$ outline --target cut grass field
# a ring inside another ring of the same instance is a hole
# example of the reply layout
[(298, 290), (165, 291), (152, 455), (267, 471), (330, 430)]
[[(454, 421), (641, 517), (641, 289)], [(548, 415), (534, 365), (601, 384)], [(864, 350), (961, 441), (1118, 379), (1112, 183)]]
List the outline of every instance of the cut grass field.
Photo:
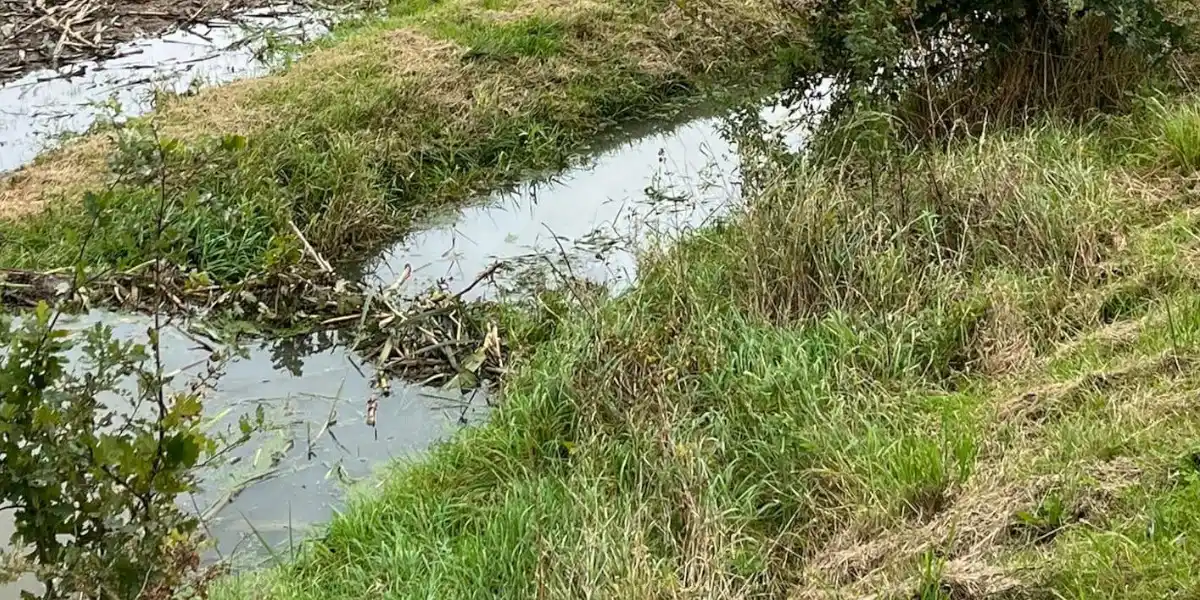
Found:
[[(37, 269), (70, 266), (93, 219), (81, 200), (85, 192), (112, 189), (106, 213), (86, 249), (87, 265), (120, 268), (140, 264), (160, 250), (181, 267), (203, 271), (220, 283), (301, 262), (301, 245), (288, 222), (295, 222), (320, 253), (336, 264), (356, 263), (409, 228), (413, 219), (478, 192), (565, 166), (602, 132), (619, 123), (652, 118), (715, 95), (744, 93), (762, 85), (776, 52), (789, 40), (778, 16), (755, 1), (725, 0), (697, 7), (657, 0), (534, 0), (517, 3), (504, 0), (396, 0), (385, 15), (344, 25), (279, 74), (206, 90), (192, 97), (164, 98), (155, 114), (120, 130), (101, 131), (69, 143), (0, 182), (0, 266)], [(154, 243), (158, 207), (166, 195), (167, 244)]]
[(461, 434), (419, 461), (394, 467), (286, 565), (220, 582), (217, 598), (864, 598), (1162, 598), (1200, 595), (1200, 375), (1200, 206), (1196, 193), (1200, 102), (1176, 99), (1145, 103), (1134, 114), (1076, 126), (1055, 122), (958, 142), (946, 150), (893, 151), (874, 163), (857, 154), (767, 162), (751, 181), (746, 211), (667, 250), (644, 256), (634, 290), (579, 307), (547, 300), (538, 311), (510, 315), (512, 341), (524, 349), (490, 424)]

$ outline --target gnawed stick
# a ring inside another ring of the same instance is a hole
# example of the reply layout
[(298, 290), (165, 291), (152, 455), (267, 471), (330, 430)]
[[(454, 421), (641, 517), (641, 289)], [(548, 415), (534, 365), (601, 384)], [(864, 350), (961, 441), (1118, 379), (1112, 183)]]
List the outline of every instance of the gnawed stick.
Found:
[(293, 221), (289, 221), (289, 225), (291, 229), (301, 242), (308, 253), (322, 270), (332, 274), (333, 270), (329, 263), (316, 251)]

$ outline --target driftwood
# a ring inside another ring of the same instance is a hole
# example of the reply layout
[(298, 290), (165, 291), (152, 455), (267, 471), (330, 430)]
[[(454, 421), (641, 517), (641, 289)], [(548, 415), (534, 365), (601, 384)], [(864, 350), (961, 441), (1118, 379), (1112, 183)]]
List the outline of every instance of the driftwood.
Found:
[(70, 310), (104, 307), (139, 312), (160, 311), (193, 316), (222, 316), (244, 319), (271, 328), (306, 331), (340, 329), (352, 333), (354, 349), (374, 364), (379, 375), (376, 385), (384, 396), (389, 393), (388, 379), (394, 376), (422, 384), (472, 388), (503, 373), (507, 349), (486, 305), (464, 301), (462, 296), (495, 273), (499, 263), (484, 271), (471, 283), (453, 294), (444, 284), (410, 297), (400, 294), (398, 285), (371, 290), (327, 272), (283, 274), (248, 279), (234, 286), (220, 286), (165, 267), (158, 273), (153, 262), (126, 271), (83, 274), (77, 282), (74, 271), (34, 271), (0, 268), (0, 301), (9, 308), (32, 307), (43, 301)]
[[(211, 24), (250, 9), (273, 6), (273, 13), (314, 8), (338, 10), (359, 10), (371, 7), (369, 2), (346, 6), (330, 6), (315, 0), (292, 0), (286, 9), (278, 8), (279, 3), (271, 0), (0, 0), (0, 84), (40, 69), (59, 69), (64, 66), (116, 56), (120, 44), (141, 37), (160, 35), (174, 29), (186, 29), (199, 24)], [(65, 77), (80, 74), (80, 68), (60, 72)]]

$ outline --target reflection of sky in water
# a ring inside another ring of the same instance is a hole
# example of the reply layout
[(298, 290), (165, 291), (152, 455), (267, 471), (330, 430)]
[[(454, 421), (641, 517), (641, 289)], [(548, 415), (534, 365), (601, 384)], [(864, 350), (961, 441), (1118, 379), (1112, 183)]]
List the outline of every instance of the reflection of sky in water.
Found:
[[(667, 240), (728, 214), (738, 203), (740, 180), (738, 149), (722, 135), (720, 119), (702, 118), (626, 143), (547, 183), (521, 185), (408, 237), (377, 259), (370, 283), (390, 283), (410, 264), (414, 271), (407, 290), (423, 289), (443, 278), (463, 286), (498, 259), (516, 266), (498, 278), (502, 288), (516, 286), (524, 267), (555, 263), (554, 269), (621, 288), (636, 276), (635, 251), (649, 243)], [(364, 425), (371, 370), (331, 337), (311, 337), (297, 344), (269, 343), (250, 348), (248, 357), (234, 360), (205, 405), (206, 416), (221, 415), (226, 425), (262, 406), (276, 427), (237, 452), (238, 463), (205, 475), (205, 490), (194, 499), (201, 512), (218, 502), (236, 483), (267, 472), (272, 476), (246, 487), (207, 523), (223, 556), (235, 550), (261, 554), (256, 534), (275, 544), (286, 544), (293, 527), (300, 530), (328, 520), (341, 499), (345, 481), (360, 479), (391, 458), (416, 455), (464, 422), (480, 422), (487, 411), (483, 395), (467, 399), (438, 390), (394, 384), (392, 397), (381, 400), (376, 430)], [(157, 84), (136, 82), (150, 72), (122, 67), (163, 59), (167, 65), (152, 72), (167, 75), (167, 87), (182, 92), (197, 78), (212, 83), (263, 72), (248, 47), (215, 53), (241, 35), (235, 28), (208, 30), (213, 43), (189, 44), (184, 33), (171, 34), (180, 39), (136, 42), (149, 48), (142, 54), (112, 61), (114, 68), (95, 70), (78, 79), (31, 83), (33, 76), (0, 88), (0, 170), (13, 168), (31, 159), (50, 134), (86, 129), (97, 113), (87, 103), (104, 100), (115, 91), (128, 112), (145, 111), (147, 94)], [(192, 365), (205, 356), (189, 338), (177, 333), (163, 336), (169, 370)], [(76, 322), (81, 325), (99, 320), (112, 324), (122, 339), (144, 339), (147, 318), (95, 313)], [(770, 106), (761, 113), (767, 124), (778, 126), (787, 147), (799, 148), (807, 135), (804, 126), (791, 126), (788, 110)], [(14, 586), (0, 586), (0, 600), (15, 597)], [(299, 18), (283, 17), (278, 20), (296, 29)], [(478, 286), (471, 296), (487, 295), (488, 286)], [(0, 535), (6, 525), (0, 512)]]
[[(329, 519), (341, 500), (346, 481), (359, 480), (392, 458), (415, 456), (463, 423), (480, 423), (488, 411), (484, 393), (471, 397), (395, 383), (392, 396), (380, 401), (377, 429), (365, 426), (366, 401), (370, 394), (371, 368), (339, 344), (335, 333), (287, 342), (266, 343), (250, 348), (248, 357), (233, 360), (204, 407), (206, 416), (223, 415), (222, 423), (230, 426), (262, 405), (274, 427), (235, 454), (239, 462), (205, 475), (205, 490), (194, 499), (200, 512), (220, 502), (230, 488), (263, 472), (273, 475), (248, 486), (207, 522), (222, 556), (233, 553), (262, 555), (258, 534), (273, 544), (287, 544), (291, 527), (297, 540), (304, 530)], [(416, 233), (381, 258), (373, 279), (386, 284), (410, 261), (415, 271), (411, 286), (422, 288), (445, 276), (464, 286), (494, 260), (549, 256), (565, 251), (574, 273), (619, 286), (633, 278), (635, 244), (657, 236), (669, 237), (726, 214), (736, 201), (739, 182), (737, 149), (722, 137), (719, 120), (707, 117), (640, 139), (600, 155), (586, 167), (569, 171), (548, 184), (519, 186), (514, 192), (494, 196), (488, 204), (464, 210), (454, 222)], [(170, 329), (163, 337), (167, 371), (201, 372), (205, 355), (189, 337)], [(144, 339), (149, 319), (97, 312), (74, 322), (79, 327), (100, 321), (113, 326), (120, 339)], [(787, 112), (772, 108), (763, 113), (769, 122), (782, 123)], [(792, 147), (803, 141), (801, 130), (784, 137)], [(194, 511), (190, 498), (183, 498), (184, 507)], [(7, 600), (5, 587), (0, 585), (0, 600)], [(332, 413), (334, 425), (325, 429)]]
[[(281, 342), (258, 343), (247, 348), (248, 356), (233, 359), (205, 403), (205, 418), (220, 417), (214, 432), (234, 431), (240, 415), (253, 415), (261, 405), (270, 427), (231, 455), (232, 463), (202, 473), (202, 492), (179, 500), (186, 510), (204, 513), (219, 505), (205, 524), (217, 542), (213, 556), (241, 556), (243, 565), (248, 556), (265, 554), (257, 535), (274, 545), (286, 544), (290, 536), (300, 540), (312, 527), (328, 521), (341, 502), (346, 486), (370, 476), (375, 468), (395, 458), (413, 457), (466, 423), (481, 423), (487, 410), (486, 394), (481, 391), (472, 397), (434, 388), (421, 388), (394, 381), (391, 396), (380, 399), (376, 429), (364, 424), (373, 370), (348, 351), (333, 332)], [(187, 386), (191, 376), (204, 372), (207, 355), (190, 337), (171, 326), (162, 334), (165, 372), (183, 371), (172, 384), (177, 390)], [(152, 320), (146, 317), (96, 312), (60, 324), (71, 329), (89, 327), (99, 322), (111, 326), (117, 339), (144, 341)], [(114, 410), (129, 412), (130, 404), (121, 398), (107, 398)], [(0, 600), (16, 598), (16, 586), (0, 586)], [(11, 520), (2, 512), (0, 534), (7, 543)], [(227, 494), (241, 484), (265, 474), (229, 500)]]
[[(738, 204), (740, 181), (738, 149), (721, 132), (721, 119), (703, 118), (629, 142), (596, 157), (587, 167), (569, 171), (547, 183), (524, 184), (509, 192), (494, 194), (481, 204), (467, 208), (444, 223), (415, 233), (383, 254), (374, 268), (373, 277), (382, 284), (393, 282), (410, 264), (413, 272), (409, 284), (414, 290), (429, 287), (442, 278), (465, 285), (495, 261), (510, 262), (513, 268), (497, 279), (502, 288), (514, 287), (532, 270), (549, 270), (551, 274), (586, 278), (620, 289), (636, 276), (636, 250), (650, 243), (666, 241), (729, 213)], [(790, 111), (773, 105), (760, 113), (767, 125), (778, 127), (786, 146), (798, 149), (806, 135), (804, 127), (791, 126)], [(488, 288), (481, 286), (472, 291), (471, 297), (486, 295)]]
[(0, 87), (0, 172), (11, 170), (30, 161), (63, 134), (84, 132), (99, 118), (111, 113), (98, 105), (115, 98), (125, 116), (142, 114), (151, 108), (151, 97), (156, 89), (184, 94), (194, 85), (211, 85), (264, 74), (269, 68), (255, 55), (264, 49), (266, 39), (300, 41), (324, 33), (325, 29), (313, 17), (285, 7), (251, 10), (233, 21), (193, 26), (190, 31), (175, 31), (160, 38), (137, 40), (123, 44), (118, 49), (119, 56), (99, 63), (85, 62), (63, 67), (60, 72), (73, 73), (86, 68), (83, 74), (68, 78), (47, 70), (35, 72)]
[[(149, 111), (154, 90), (183, 93), (198, 85), (217, 84), (266, 73), (268, 67), (257, 57), (267, 39), (299, 41), (324, 33), (325, 27), (312, 17), (282, 7), (254, 10), (229, 22), (195, 26), (189, 31), (175, 31), (160, 38), (137, 40), (119, 46), (117, 57), (100, 62), (84, 62), (62, 68), (62, 73), (83, 73), (72, 77), (60, 77), (53, 71), (37, 71), (0, 87), (0, 174), (30, 162), (61, 135), (86, 131), (98, 118), (112, 113), (99, 105), (115, 100), (123, 115), (136, 115)], [(257, 388), (269, 388), (276, 394), (290, 390), (325, 393), (328, 381), (338, 380), (339, 368), (347, 382), (346, 393), (361, 395), (366, 386), (360, 375), (347, 376), (348, 360), (344, 351), (328, 351), (303, 360), (305, 376), (271, 377), (272, 370), (260, 351), (249, 360), (231, 365), (231, 375), (244, 364), (271, 384), (260, 381)], [(289, 487), (306, 490), (306, 495), (294, 494), (302, 501), (300, 509), (292, 512), (298, 522), (311, 523), (328, 519), (338, 492), (333, 486), (296, 483), (275, 488), (283, 492)], [(15, 584), (0, 584), (0, 600), (18, 599), (21, 589), (36, 589), (28, 576)], [(7, 544), (12, 532), (11, 512), (0, 510), (0, 548)], [(396, 414), (402, 423), (424, 430), (428, 420), (410, 407), (408, 415)], [(360, 473), (377, 448), (360, 449), (348, 468)], [(222, 546), (237, 545), (236, 531), (213, 529)], [(121, 325), (122, 335), (138, 336), (145, 328), (143, 322), (135, 326)], [(241, 507), (247, 501), (240, 497), (225, 510), (255, 510)], [(243, 376), (242, 391), (250, 395), (257, 387)], [(423, 438), (414, 435), (411, 447), (424, 447), (431, 432)], [(222, 386), (237, 385), (237, 377), (230, 377)], [(348, 403), (366, 400), (344, 395)], [(268, 539), (278, 540), (281, 536), (266, 532)], [(297, 400), (297, 407), (312, 404)], [(180, 359), (188, 353), (176, 351)], [(347, 424), (356, 416), (348, 415)]]

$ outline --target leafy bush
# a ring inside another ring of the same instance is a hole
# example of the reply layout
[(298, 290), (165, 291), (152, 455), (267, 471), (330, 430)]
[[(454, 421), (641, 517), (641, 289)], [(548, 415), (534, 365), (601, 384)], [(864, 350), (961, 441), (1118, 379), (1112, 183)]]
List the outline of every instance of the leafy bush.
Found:
[(1078, 113), (1120, 105), (1131, 88), (1144, 81), (1154, 65), (1188, 44), (1185, 14), (1175, 0), (831, 0), (792, 8), (809, 26), (812, 58), (793, 82), (797, 91), (810, 89), (818, 77), (832, 77), (838, 84), (840, 108), (867, 103), (878, 107), (881, 102), (900, 109), (907, 121), (941, 134), (947, 127), (984, 121), (1019, 119), (1038, 109)]
[[(44, 586), (43, 598), (166, 599), (191, 590), (202, 595), (209, 573), (202, 569), (197, 551), (197, 517), (180, 510), (176, 497), (197, 488), (197, 470), (218, 460), (262, 426), (263, 414), (240, 420), (240, 431), (232, 436), (210, 434), (202, 422), (202, 397), (222, 372), (228, 352), (212, 351), (203, 374), (179, 386), (163, 366), (159, 334), (170, 321), (157, 313), (146, 332), (148, 344), (114, 339), (112, 329), (101, 325), (76, 333), (59, 326), (61, 312), (43, 302), (18, 321), (0, 314), (0, 476), (0, 509), (13, 512), (15, 527), (11, 551), (0, 553), (0, 582), (33, 572)], [(163, 259), (174, 240), (171, 216), (180, 212), (167, 177), (180, 144), (154, 135), (123, 137), (121, 177), (161, 181), (153, 227), (144, 232), (146, 244), (155, 257), (149, 269), (160, 276), (168, 263)], [(120, 211), (119, 198), (110, 190), (84, 196), (91, 227), (79, 240), (81, 261), (94, 234)], [(75, 274), (62, 276), (62, 301), (76, 300), (86, 274), (81, 264)]]
[[(151, 351), (141, 344), (113, 339), (111, 329), (99, 325), (76, 336), (56, 326), (57, 318), (44, 303), (18, 327), (7, 321), (0, 329), (0, 341), (7, 350), (0, 372), (0, 469), (0, 506), (13, 511), (16, 526), (13, 547), (30, 549), (14, 569), (34, 571), (45, 587), (45, 598), (84, 597), (122, 598), (159, 597), (198, 573), (198, 561), (191, 541), (198, 521), (177, 508), (176, 495), (195, 489), (195, 469), (221, 450), (219, 440), (205, 434), (201, 427), (201, 392), (220, 372), (220, 357), (210, 361), (209, 371), (179, 392), (166, 391), (170, 381), (156, 359), (157, 329), (150, 329)], [(68, 352), (81, 350), (80, 369), (69, 369)]]

